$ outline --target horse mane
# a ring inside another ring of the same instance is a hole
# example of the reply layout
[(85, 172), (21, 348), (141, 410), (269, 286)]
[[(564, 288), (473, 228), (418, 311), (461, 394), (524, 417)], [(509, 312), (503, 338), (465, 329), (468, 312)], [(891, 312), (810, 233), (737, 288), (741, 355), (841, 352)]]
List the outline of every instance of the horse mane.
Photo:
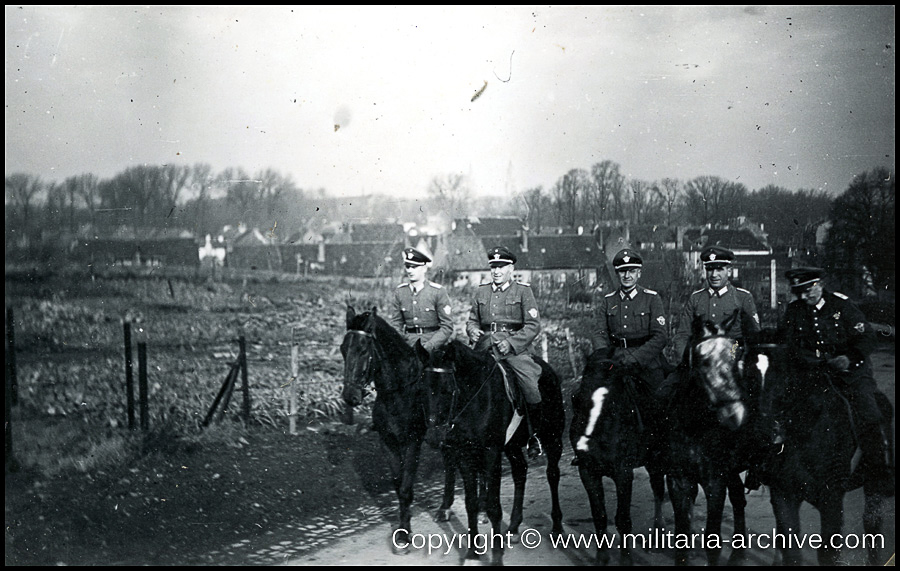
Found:
[(368, 311), (356, 315), (348, 325), (348, 329), (365, 330), (367, 321), (370, 316), (374, 319), (375, 327), (375, 335), (381, 345), (387, 354), (389, 358), (408, 358), (415, 357), (415, 350), (407, 344), (406, 341), (399, 332), (378, 314)]

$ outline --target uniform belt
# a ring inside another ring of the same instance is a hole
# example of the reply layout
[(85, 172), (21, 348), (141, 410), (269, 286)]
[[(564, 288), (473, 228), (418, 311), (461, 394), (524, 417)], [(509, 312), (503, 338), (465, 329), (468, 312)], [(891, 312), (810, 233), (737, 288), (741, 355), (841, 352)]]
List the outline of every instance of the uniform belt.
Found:
[(441, 328), (437, 326), (429, 327), (408, 326), (405, 328), (407, 333), (416, 333), (418, 334), (438, 331)]
[(507, 332), (515, 332), (520, 330), (524, 326), (521, 324), (506, 324), (493, 322), (489, 324), (483, 324), (481, 327), (483, 331), (488, 332), (496, 332), (500, 331)]
[(619, 338), (610, 336), (610, 341), (613, 346), (621, 348), (635, 348), (643, 345), (650, 340), (652, 336), (648, 336), (637, 338), (628, 339), (624, 338)]

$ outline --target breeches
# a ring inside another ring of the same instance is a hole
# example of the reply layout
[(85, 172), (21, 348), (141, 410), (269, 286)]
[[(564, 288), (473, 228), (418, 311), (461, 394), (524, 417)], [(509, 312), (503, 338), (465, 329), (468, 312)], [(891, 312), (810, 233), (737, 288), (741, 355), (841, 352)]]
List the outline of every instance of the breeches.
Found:
[(532, 359), (530, 355), (510, 355), (503, 359), (516, 374), (520, 388), (524, 395), (525, 399), (528, 404), (537, 404), (541, 402), (541, 395), (539, 389), (539, 379), (541, 375), (541, 367)]

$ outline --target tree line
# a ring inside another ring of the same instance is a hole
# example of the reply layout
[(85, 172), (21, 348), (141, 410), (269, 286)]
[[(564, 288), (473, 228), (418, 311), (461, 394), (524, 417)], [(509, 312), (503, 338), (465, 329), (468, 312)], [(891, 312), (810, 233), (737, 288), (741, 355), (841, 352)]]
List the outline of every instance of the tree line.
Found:
[[(434, 176), (421, 199), (402, 200), (375, 196), (344, 199), (329, 197), (325, 189), (303, 190), (289, 176), (269, 167), (250, 173), (241, 168), (228, 168), (216, 174), (210, 165), (134, 165), (106, 180), (87, 173), (56, 182), (20, 172), (5, 176), (7, 248), (82, 238), (146, 235), (150, 232), (187, 231), (199, 237), (220, 232), (225, 225), (246, 225), (284, 233), (320, 229), (326, 224), (347, 220), (353, 201), (370, 221), (426, 222), (426, 214), (440, 212), (451, 219), (474, 215), (512, 215), (520, 217), (530, 233), (537, 233), (582, 227), (586, 232), (599, 226), (619, 224), (673, 226), (730, 225), (743, 217), (764, 226), (771, 247), (803, 253), (808, 262), (826, 266), (832, 274), (849, 285), (864, 276), (876, 292), (894, 291), (894, 173), (881, 166), (856, 176), (844, 193), (833, 199), (823, 191), (812, 189), (791, 190), (771, 185), (752, 191), (742, 183), (707, 174), (684, 181), (667, 177), (656, 182), (625, 177), (617, 163), (606, 159), (587, 168), (570, 169), (547, 190), (540, 186), (498, 197), (475, 199), (472, 184), (464, 175), (456, 173)], [(823, 252), (815, 250), (816, 236), (823, 224), (830, 228)]]

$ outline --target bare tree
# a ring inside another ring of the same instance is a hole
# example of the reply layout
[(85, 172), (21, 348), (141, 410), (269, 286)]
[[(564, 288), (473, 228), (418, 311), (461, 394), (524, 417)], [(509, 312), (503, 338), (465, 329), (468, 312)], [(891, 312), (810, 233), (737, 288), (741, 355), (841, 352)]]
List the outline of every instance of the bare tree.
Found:
[(666, 226), (671, 226), (673, 219), (673, 213), (677, 213), (676, 207), (683, 194), (682, 184), (677, 179), (665, 178), (658, 184), (653, 186), (653, 191), (659, 197), (665, 216), (665, 222)]
[(590, 179), (588, 173), (583, 169), (572, 169), (554, 184), (553, 194), (559, 219), (564, 226), (575, 227), (584, 219), (580, 212), (583, 207), (584, 197), (590, 185)]
[(726, 222), (739, 216), (742, 212), (742, 202), (747, 193), (745, 185), (728, 181), (716, 176), (701, 176), (688, 181), (685, 190), (687, 213), (693, 223), (704, 224)]
[(856, 176), (843, 194), (834, 200), (829, 217), (832, 224), (825, 243), (825, 257), (826, 265), (842, 284), (857, 289), (866, 275), (871, 281), (870, 287), (879, 295), (895, 293), (895, 181), (893, 171), (880, 167)]
[(434, 176), (428, 188), (426, 194), (436, 201), (439, 207), (453, 220), (464, 217), (468, 214), (468, 206), (471, 199), (471, 187), (469, 181), (464, 175), (456, 173)]
[(657, 209), (657, 196), (653, 191), (653, 184), (637, 179), (633, 179), (627, 184), (628, 192), (630, 197), (629, 201), (631, 214), (630, 219), (633, 224), (646, 224)]
[(612, 161), (607, 160), (595, 164), (591, 167), (590, 174), (592, 184), (589, 188), (590, 192), (589, 209), (592, 215), (594, 225), (604, 220), (614, 219), (619, 217), (621, 213), (616, 211), (617, 206), (621, 201), (624, 184), (624, 177), (620, 172), (620, 168), (618, 164)]
[(257, 181), (253, 179), (241, 168), (228, 168), (219, 175), (218, 180), (226, 189), (226, 202), (234, 207), (239, 220), (249, 225), (256, 224), (256, 218), (251, 207), (256, 201), (258, 197)]
[(99, 181), (98, 176), (88, 173), (77, 176), (76, 181), (76, 193), (81, 199), (88, 211), (92, 231), (96, 231), (96, 209), (99, 202)]
[(529, 231), (539, 234), (541, 230), (543, 215), (545, 207), (549, 199), (543, 193), (543, 186), (538, 186), (526, 190), (519, 196), (525, 205), (526, 212), (525, 219), (525, 224)]
[(45, 205), (46, 213), (46, 222), (45, 227), (52, 229), (56, 234), (64, 227), (66, 204), (66, 194), (65, 185), (54, 182), (47, 184), (47, 193)]
[(21, 173), (15, 173), (5, 177), (5, 191), (7, 204), (11, 204), (12, 217), (21, 220), (21, 238), (27, 246), (31, 241), (30, 219), (32, 202), (44, 186), (39, 177)]

